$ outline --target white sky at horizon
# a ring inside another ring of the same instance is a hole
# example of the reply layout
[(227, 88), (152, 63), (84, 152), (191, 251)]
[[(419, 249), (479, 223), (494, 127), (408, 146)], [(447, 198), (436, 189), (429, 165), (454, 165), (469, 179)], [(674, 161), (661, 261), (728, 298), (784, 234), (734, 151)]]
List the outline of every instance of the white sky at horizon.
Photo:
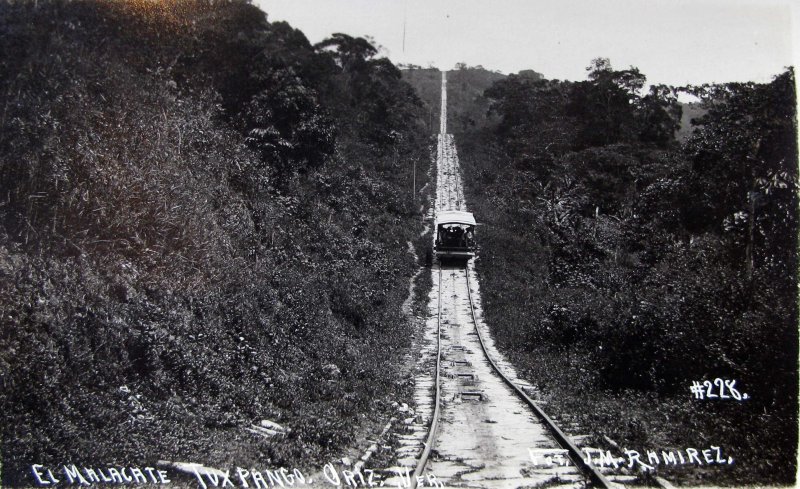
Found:
[[(337, 32), (358, 36), (371, 36), (393, 62), (450, 69), (459, 61), (508, 74), (531, 68), (552, 79), (584, 80), (589, 62), (596, 57), (609, 57), (614, 68), (638, 67), (651, 83), (678, 85), (736, 81), (768, 82), (788, 66), (796, 64), (791, 45), (800, 46), (798, 4), (793, 0), (498, 0), (492, 2), (476, 0), (252, 0), (267, 13), (270, 21), (284, 20), (303, 31), (313, 44)], [(405, 47), (402, 41), (405, 19)]]

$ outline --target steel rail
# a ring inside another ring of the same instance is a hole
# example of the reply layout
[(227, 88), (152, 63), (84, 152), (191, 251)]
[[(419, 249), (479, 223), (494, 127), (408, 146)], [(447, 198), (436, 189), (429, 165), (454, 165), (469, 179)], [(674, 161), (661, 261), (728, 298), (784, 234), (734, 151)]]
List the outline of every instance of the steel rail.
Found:
[(562, 447), (566, 448), (573, 463), (588, 475), (594, 484), (607, 489), (612, 489), (612, 484), (590, 463), (586, 462), (578, 448), (544, 411), (518, 386), (507, 377), (501, 370), (489, 353), (480, 330), (475, 313), (471, 291), (468, 263), (464, 268), (471, 314), (478, 338), (484, 353), (495, 371), (518, 395), (522, 399), (531, 407), (534, 412), (544, 423), (554, 437)]
[(418, 485), (418, 477), (422, 475), (433, 447), (438, 424), (440, 405), (440, 381), (441, 359), (441, 320), (442, 298), (442, 278), (443, 276), (441, 264), (439, 262), (438, 306), (437, 315), (437, 352), (435, 382), (435, 388), (434, 409), (427, 439), (425, 446), (415, 468), (410, 485), (410, 489), (416, 489)]

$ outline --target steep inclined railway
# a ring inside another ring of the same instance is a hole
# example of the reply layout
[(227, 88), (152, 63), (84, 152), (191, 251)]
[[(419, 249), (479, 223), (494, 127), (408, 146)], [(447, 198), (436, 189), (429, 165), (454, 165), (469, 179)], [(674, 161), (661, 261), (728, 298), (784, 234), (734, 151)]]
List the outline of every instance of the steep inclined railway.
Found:
[[(429, 299), (429, 316), (420, 364), (422, 374), (416, 383), (417, 417), (411, 425), (411, 433), (404, 436), (399, 469), (415, 471), (405, 482), (417, 486), (416, 475), (420, 476), (420, 486), (508, 488), (545, 486), (550, 487), (583, 487), (587, 484), (604, 487), (609, 483), (598, 473), (584, 464), (577, 450), (525, 394), (521, 388), (531, 388), (515, 377), (512, 367), (501, 359), (482, 320), (479, 289), (473, 262), (464, 265), (435, 263), (432, 270), (433, 287)], [(443, 72), (441, 121), (437, 152), (437, 188), (435, 210), (466, 210), (453, 136), (446, 133), (447, 109), (446, 77)], [(404, 484), (400, 477), (385, 481), (387, 486)]]

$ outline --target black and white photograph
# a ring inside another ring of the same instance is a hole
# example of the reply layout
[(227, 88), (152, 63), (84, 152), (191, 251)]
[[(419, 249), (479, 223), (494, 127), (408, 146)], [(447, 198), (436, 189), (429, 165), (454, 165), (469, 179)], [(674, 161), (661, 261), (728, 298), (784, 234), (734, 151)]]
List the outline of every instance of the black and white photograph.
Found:
[(792, 488), (798, 482), (798, 299), (798, 225), (800, 214), (795, 65), (800, 49), (800, 3), (782, 0), (0, 0), (0, 488), (96, 487), (185, 489), (362, 488), (578, 489), (593, 488)]

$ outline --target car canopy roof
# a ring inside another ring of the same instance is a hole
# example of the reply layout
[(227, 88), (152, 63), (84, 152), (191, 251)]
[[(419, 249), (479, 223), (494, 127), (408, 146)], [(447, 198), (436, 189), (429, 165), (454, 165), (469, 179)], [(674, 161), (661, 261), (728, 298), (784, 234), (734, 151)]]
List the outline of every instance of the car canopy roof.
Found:
[(463, 211), (439, 211), (436, 216), (436, 226), (444, 224), (459, 224), (471, 226), (475, 226), (476, 222), (472, 213)]

